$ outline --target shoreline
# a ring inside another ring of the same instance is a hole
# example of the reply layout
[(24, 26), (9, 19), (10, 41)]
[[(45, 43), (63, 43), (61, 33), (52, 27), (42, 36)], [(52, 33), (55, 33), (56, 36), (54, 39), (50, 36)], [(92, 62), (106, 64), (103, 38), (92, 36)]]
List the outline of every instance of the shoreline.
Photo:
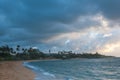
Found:
[(34, 80), (35, 78), (35, 73), (31, 70), (27, 68), (23, 65), (23, 62), (28, 62), (26, 61), (1, 61), (0, 64), (0, 80)]
[(41, 61), (56, 60), (60, 60), (58, 59), (41, 59), (37, 60), (28, 60), (14, 61), (0, 61), (0, 80), (35, 80), (35, 77), (36, 75), (34, 71), (31, 70), (33, 69), (30, 69), (25, 66), (24, 67), (24, 62), (32, 62)]
[[(57, 60), (62, 60), (60, 59), (40, 59), (38, 60), (29, 60), (15, 61), (0, 61), (0, 80), (34, 80), (36, 75), (34, 71), (31, 70), (33, 69), (30, 69), (25, 66), (24, 67), (24, 62), (29, 62), (27, 63), (32, 62), (42, 61)], [(83, 58), (78, 58), (81, 59), (85, 59)]]

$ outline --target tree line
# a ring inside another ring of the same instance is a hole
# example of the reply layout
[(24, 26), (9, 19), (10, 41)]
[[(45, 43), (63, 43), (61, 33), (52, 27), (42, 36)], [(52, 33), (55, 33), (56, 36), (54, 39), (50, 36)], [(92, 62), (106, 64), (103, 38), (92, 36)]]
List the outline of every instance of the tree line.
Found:
[(91, 53), (74, 53), (71, 51), (58, 51), (58, 53), (51, 53), (50, 49), (49, 52), (50, 53), (45, 53), (36, 48), (31, 48), (33, 47), (27, 48), (23, 48), (19, 45), (16, 46), (16, 48), (12, 48), (7, 45), (3, 46), (1, 46), (0, 49), (0, 60), (25, 60), (40, 59), (64, 59), (79, 58), (102, 58), (107, 57), (111, 57), (113, 56), (108, 56), (102, 55), (97, 52), (95, 54)]

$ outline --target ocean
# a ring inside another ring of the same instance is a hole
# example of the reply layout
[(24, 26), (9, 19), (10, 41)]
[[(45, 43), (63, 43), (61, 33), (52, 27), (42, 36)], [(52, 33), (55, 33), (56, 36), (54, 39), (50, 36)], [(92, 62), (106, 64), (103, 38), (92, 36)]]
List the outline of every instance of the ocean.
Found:
[(47, 60), (43, 61), (29, 62), (24, 62), (24, 66), (25, 66), (30, 69), (31, 69), (36, 73), (36, 77), (35, 80), (120, 80), (120, 58), (103, 58), (99, 59), (77, 59), (61, 60)]

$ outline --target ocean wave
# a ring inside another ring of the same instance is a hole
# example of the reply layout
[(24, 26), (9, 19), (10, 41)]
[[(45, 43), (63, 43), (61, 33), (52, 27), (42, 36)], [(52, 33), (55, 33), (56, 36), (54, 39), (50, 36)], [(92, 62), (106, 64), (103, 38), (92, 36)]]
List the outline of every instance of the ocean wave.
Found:
[(38, 66), (35, 66), (31, 64), (28, 62), (23, 62), (23, 65), (28, 68), (34, 71), (36, 74), (35, 80), (77, 80), (73, 78), (72, 78), (69, 76), (63, 77), (59, 77), (59, 78), (55, 76), (56, 75), (46, 71)]
[(82, 60), (69, 60), (63, 61), (65, 60), (57, 61), (48, 61), (32, 62), (24, 62), (24, 66), (26, 66), (26, 67), (31, 69), (36, 73), (36, 77), (35, 80), (99, 80), (97, 79), (102, 80), (109, 80), (107, 79), (115, 80), (119, 80), (120, 78), (120, 74), (119, 76), (120, 71), (119, 60), (116, 61), (116, 59), (111, 61), (110, 61), (107, 59), (102, 59), (104, 60), (98, 59), (94, 59), (94, 61), (90, 59), (86, 59)]
[(34, 66), (30, 64), (28, 63), (30, 62), (23, 62), (23, 66), (24, 66), (32, 70), (36, 73), (36, 77), (35, 80), (49, 80), (47, 79), (52, 80), (56, 78), (54, 74), (47, 72), (41, 68), (36, 66)]
[(54, 77), (55, 79), (55, 75), (48, 72), (43, 72), (43, 75), (48, 76)]
[(34, 70), (38, 70), (40, 69), (36, 67), (29, 64), (29, 62), (23, 62), (23, 65), (28, 68)]

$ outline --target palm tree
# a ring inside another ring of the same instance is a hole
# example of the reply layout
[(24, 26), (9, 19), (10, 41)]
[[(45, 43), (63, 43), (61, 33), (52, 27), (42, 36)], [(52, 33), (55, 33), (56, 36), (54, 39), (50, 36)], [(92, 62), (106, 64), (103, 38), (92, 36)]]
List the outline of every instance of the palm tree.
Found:
[(17, 45), (17, 46), (16, 50), (19, 51), (20, 49), (20, 45)]
[(20, 49), (20, 45), (17, 45), (16, 51), (18, 51), (19, 53)]
[(13, 53), (14, 52), (13, 48), (10, 48), (10, 52)]

